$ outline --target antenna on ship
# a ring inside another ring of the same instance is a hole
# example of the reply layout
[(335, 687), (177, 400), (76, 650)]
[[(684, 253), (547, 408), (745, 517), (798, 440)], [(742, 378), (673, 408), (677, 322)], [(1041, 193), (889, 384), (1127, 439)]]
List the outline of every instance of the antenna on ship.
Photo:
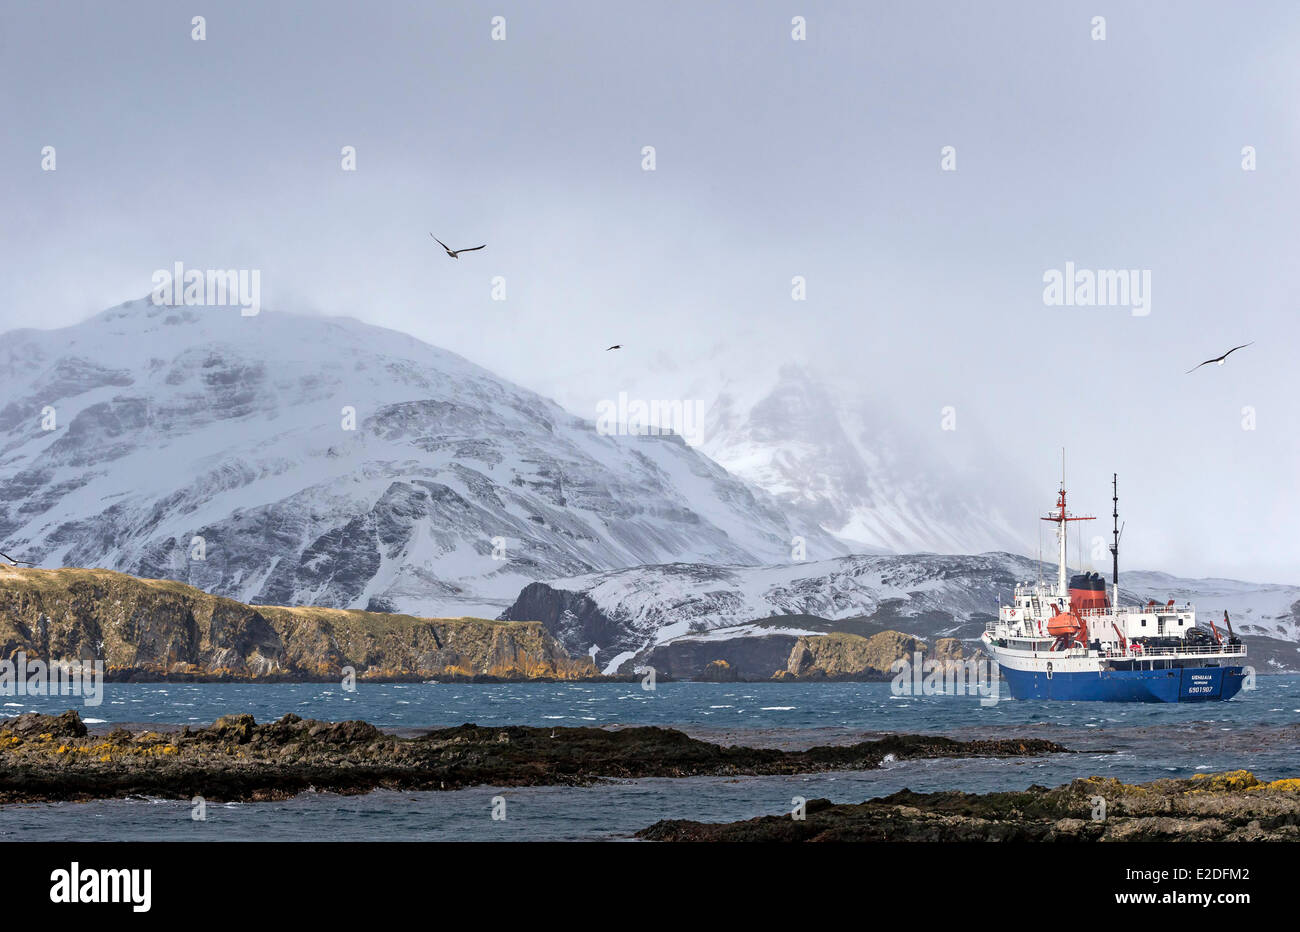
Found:
[(1042, 562), (1043, 556), (1042, 549), (1042, 530), (1041, 523), (1038, 527), (1038, 538), (1037, 542), (1038, 546), (1037, 555), (1037, 585), (1041, 589), (1043, 582), (1043, 577)]
[(1118, 559), (1119, 537), (1118, 514), (1117, 477), (1117, 472), (1113, 476), (1113, 532), (1114, 538), (1112, 547), (1110, 548), (1113, 559), (1113, 584), (1118, 587)]
[(1113, 605), (1119, 605), (1118, 576), (1118, 560), (1119, 544), (1123, 528), (1119, 523), (1118, 516), (1117, 474), (1113, 474), (1113, 542), (1111, 549), (1113, 561), (1113, 577), (1112, 581), (1114, 590), (1113, 597)]

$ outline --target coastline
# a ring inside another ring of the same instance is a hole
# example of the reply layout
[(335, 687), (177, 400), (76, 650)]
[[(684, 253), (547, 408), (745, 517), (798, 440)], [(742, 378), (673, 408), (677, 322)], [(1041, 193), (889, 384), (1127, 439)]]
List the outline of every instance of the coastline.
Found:
[(57, 716), (29, 713), (0, 723), (0, 803), (119, 798), (141, 795), (162, 798), (202, 797), (216, 801), (282, 800), (308, 790), (352, 794), (378, 789), (443, 790), (479, 785), (511, 786), (586, 785), (602, 780), (659, 777), (787, 775), (874, 769), (894, 760), (972, 757), (1019, 757), (1071, 752), (1065, 747), (1043, 739), (983, 739), (960, 741), (933, 735), (891, 735), (874, 740), (793, 750), (712, 744), (675, 729), (648, 725), (611, 729), (590, 727), (462, 726), (427, 730), (409, 737), (385, 732), (365, 721), (322, 722), (286, 715), (274, 723), (259, 724), (248, 714), (226, 715), (202, 729), (130, 731), (117, 725), (106, 734), (91, 734), (75, 710)]
[[(550, 727), (460, 725), (452, 728), (378, 728), (364, 721), (320, 722), (291, 715), (260, 725), (248, 714), (228, 715), (203, 728), (177, 725), (85, 725), (74, 710), (56, 716), (30, 713), (6, 721), (0, 729), (0, 813), (34, 803), (189, 803), (200, 798), (214, 804), (283, 803), (301, 796), (322, 800), (379, 794), (405, 809), (407, 793), (492, 788), (492, 793), (644, 784), (682, 787), (669, 818), (653, 814), (609, 837), (653, 841), (1209, 841), (1300, 840), (1300, 778), (1260, 779), (1245, 769), (1132, 783), (1098, 775), (1069, 777), (1096, 765), (1098, 750), (1084, 751), (1032, 736), (963, 740), (933, 735), (848, 732), (805, 746), (766, 742), (734, 743), (746, 735), (697, 735), (658, 726)], [(863, 782), (860, 796), (839, 781), (855, 772), (940, 764), (962, 768), (974, 758), (1003, 760), (1024, 775), (1020, 788), (985, 793), (946, 789), (918, 792), (905, 788), (921, 773), (909, 767), (875, 793)], [(744, 818), (745, 807), (732, 804), (721, 821), (699, 821), (690, 786), (727, 784), (770, 777), (788, 779), (785, 800), (807, 796), (800, 819), (790, 813)], [(1031, 780), (1047, 760), (1058, 761), (1049, 772), (1068, 782), (1046, 787)], [(440, 804), (416, 803), (418, 812)], [(840, 802), (823, 798), (832, 789)]]
[(1264, 782), (1243, 770), (1131, 785), (1112, 779), (1088, 776), (1054, 788), (1033, 785), (1024, 791), (978, 794), (958, 792), (916, 793), (906, 790), (856, 804), (836, 804), (826, 799), (808, 800), (803, 819), (769, 816), (727, 823), (705, 823), (686, 820), (663, 820), (636, 833), (641, 840), (711, 842), (976, 842), (1244, 842), (1300, 840), (1300, 778)]

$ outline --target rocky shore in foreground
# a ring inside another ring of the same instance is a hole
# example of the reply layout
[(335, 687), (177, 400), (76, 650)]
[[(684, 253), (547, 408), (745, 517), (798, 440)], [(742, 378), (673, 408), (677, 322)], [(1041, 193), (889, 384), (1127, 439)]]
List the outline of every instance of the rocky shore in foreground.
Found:
[(117, 728), (105, 735), (91, 735), (75, 710), (54, 716), (31, 713), (0, 722), (0, 803), (76, 800), (138, 796), (238, 801), (283, 799), (308, 790), (356, 794), (378, 789), (448, 790), (471, 786), (583, 785), (609, 778), (774, 775), (877, 768), (885, 759), (1032, 756), (1069, 751), (1041, 738), (961, 741), (934, 736), (898, 735), (872, 741), (794, 751), (711, 744), (670, 728), (482, 727), (472, 724), (432, 730), (413, 736), (390, 735), (365, 722), (325, 723), (288, 715), (273, 723), (259, 724), (248, 714), (224, 716), (209, 727), (164, 733)]
[(1022, 792), (975, 794), (952, 792), (920, 794), (907, 790), (859, 804), (834, 804), (824, 798), (807, 801), (804, 820), (771, 816), (730, 823), (703, 823), (679, 820), (660, 821), (636, 834), (645, 840), (742, 842), (747, 841), (914, 841), (937, 842), (966, 841), (1300, 841), (1300, 778), (1261, 782), (1246, 770), (1133, 785), (1094, 776), (1051, 789), (1035, 785)]

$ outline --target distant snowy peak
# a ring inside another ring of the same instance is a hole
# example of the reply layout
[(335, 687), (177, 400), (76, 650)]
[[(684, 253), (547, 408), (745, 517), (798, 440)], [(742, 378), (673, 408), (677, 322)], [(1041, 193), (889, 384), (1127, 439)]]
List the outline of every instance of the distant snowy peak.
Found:
[(725, 380), (710, 406), (702, 450), (733, 473), (774, 495), (785, 509), (841, 537), (859, 550), (901, 553), (923, 551), (965, 553), (996, 549), (1025, 550), (1025, 542), (980, 491), (946, 471), (944, 461), (860, 395), (830, 387), (806, 366), (783, 365), (764, 389), (757, 390), (752, 375), (738, 382)]
[(803, 536), (818, 553), (844, 552), (842, 546), (816, 527), (789, 520), (769, 496), (753, 490), (675, 437), (606, 436), (550, 401), (455, 355), (399, 333), (352, 320), (267, 312), (245, 318), (237, 308), (159, 307), (146, 298), (106, 311), (77, 326), (53, 331), (21, 330), (0, 338), (0, 548), (45, 566), (95, 566), (179, 580), (245, 601), (401, 610), (422, 614), (496, 614), (529, 581), (670, 560), (756, 564), (789, 559), (793, 538)]

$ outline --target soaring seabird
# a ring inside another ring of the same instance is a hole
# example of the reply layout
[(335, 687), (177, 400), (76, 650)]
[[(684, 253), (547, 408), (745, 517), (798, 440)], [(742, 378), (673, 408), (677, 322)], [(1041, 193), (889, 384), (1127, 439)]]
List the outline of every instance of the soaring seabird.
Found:
[(1216, 363), (1221, 367), (1229, 355), (1237, 350), (1253, 344), (1253, 340), (1251, 343), (1241, 345), (1234, 347), (1219, 357), (1207, 360), (1201, 363), (1189, 370), (1184, 374), (1189, 374), (1202, 366), (1212, 363)]
[(13, 565), (18, 566), (16, 565), (32, 566), (33, 564), (23, 561), (18, 561), (3, 552), (0, 552), (0, 556), (9, 561)]
[(458, 258), (459, 254), (468, 251), (476, 251), (485, 248), (486, 244), (474, 247), (456, 250), (452, 250), (430, 232), (430, 236), (434, 238), (444, 249), (449, 257), (454, 259)]
[(616, 344), (608, 347), (606, 351), (617, 350), (622, 349), (621, 344)]

